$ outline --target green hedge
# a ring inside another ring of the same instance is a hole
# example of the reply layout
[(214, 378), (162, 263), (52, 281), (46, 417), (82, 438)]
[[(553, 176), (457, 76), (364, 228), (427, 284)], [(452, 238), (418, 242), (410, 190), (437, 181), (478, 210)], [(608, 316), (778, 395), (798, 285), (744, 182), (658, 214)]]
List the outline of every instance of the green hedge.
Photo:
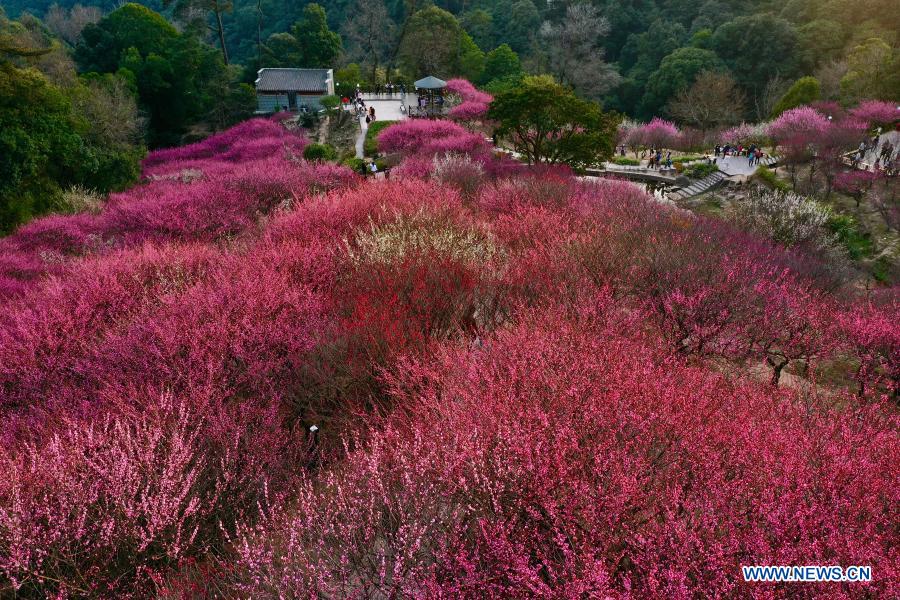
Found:
[(377, 121), (369, 125), (364, 142), (364, 154), (367, 156), (373, 157), (378, 153), (377, 140), (377, 136), (381, 131), (397, 122), (393, 120), (386, 120), (384, 121)]
[(640, 166), (640, 161), (638, 160), (620, 156), (616, 156), (612, 158), (611, 162), (617, 165), (630, 166)]
[(332, 161), (337, 159), (337, 151), (333, 146), (329, 144), (311, 143), (304, 149), (303, 154), (304, 159), (311, 161)]
[(831, 216), (826, 224), (829, 230), (835, 234), (841, 244), (845, 247), (850, 258), (854, 260), (859, 260), (871, 256), (874, 250), (874, 246), (870, 234), (861, 231), (856, 221), (852, 216), (840, 214), (836, 214)]
[(684, 171), (684, 175), (696, 179), (702, 179), (718, 171), (718, 167), (714, 164), (706, 163), (698, 163), (685, 166)]
[(791, 187), (787, 182), (782, 180), (777, 177), (776, 173), (765, 166), (761, 166), (756, 169), (753, 177), (768, 187), (772, 189), (784, 192), (791, 191)]
[(364, 160), (356, 157), (352, 157), (344, 160), (343, 164), (348, 167), (356, 173), (361, 174), (364, 172), (363, 170), (366, 164)]

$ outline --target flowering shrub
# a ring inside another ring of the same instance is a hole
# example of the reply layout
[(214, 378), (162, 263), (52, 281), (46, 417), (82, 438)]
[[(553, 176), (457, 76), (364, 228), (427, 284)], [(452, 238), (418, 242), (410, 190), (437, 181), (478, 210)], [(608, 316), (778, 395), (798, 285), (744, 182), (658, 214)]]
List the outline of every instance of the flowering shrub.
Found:
[[(147, 183), (109, 197), (99, 212), (40, 219), (0, 242), (0, 358), (0, 597), (130, 597), (197, 595), (236, 597), (668, 597), (779, 595), (781, 588), (750, 587), (740, 581), (740, 564), (872, 564), (877, 579), (847, 593), (894, 597), (900, 585), (896, 556), (897, 357), (896, 297), (856, 299), (818, 256), (809, 255), (824, 213), (796, 197), (753, 198), (737, 220), (751, 232), (657, 202), (627, 181), (577, 179), (565, 168), (491, 157), (483, 140), (453, 122), (407, 121), (383, 130), (385, 146), (403, 159), (389, 180), (362, 181), (343, 167), (310, 164), (249, 138), (293, 140), (275, 121), (255, 121), (192, 148), (161, 152), (149, 158)], [(813, 597), (819, 587), (795, 585), (791, 593)]]
[(867, 123), (871, 126), (878, 125), (890, 125), (900, 120), (900, 111), (898, 111), (896, 103), (876, 100), (868, 100), (862, 102), (856, 107), (850, 110), (851, 115)]
[(742, 146), (748, 146), (753, 143), (762, 144), (765, 140), (766, 136), (765, 132), (766, 124), (753, 124), (741, 123), (740, 125), (733, 127), (722, 132), (719, 137), (720, 141), (731, 145)]
[(153, 173), (167, 163), (193, 161), (212, 158), (234, 162), (256, 158), (265, 158), (271, 156), (274, 149), (287, 147), (300, 152), (307, 143), (304, 138), (288, 131), (275, 120), (259, 119), (249, 119), (223, 132), (211, 136), (200, 142), (186, 146), (159, 150), (149, 153), (143, 164), (146, 173)]
[(470, 101), (465, 101), (460, 104), (452, 108), (448, 113), (448, 117), (455, 120), (464, 121), (474, 121), (482, 119), (487, 114), (488, 108), (488, 104)]
[(789, 247), (805, 245), (811, 250), (816, 251), (826, 250), (833, 245), (833, 241), (824, 229), (831, 213), (828, 208), (810, 199), (791, 192), (766, 191), (754, 190), (747, 199), (733, 205), (730, 210), (730, 217), (740, 227)]
[[(166, 396), (123, 415), (105, 413), (90, 421), (63, 419), (61, 431), (38, 443), (23, 444), (13, 455), (0, 452), (0, 464), (7, 475), (0, 482), (0, 572), (19, 595), (52, 593), (65, 596), (144, 597), (152, 591), (151, 578), (156, 571), (181, 558), (205, 554), (221, 536), (221, 527), (231, 527), (263, 492), (266, 474), (271, 474), (275, 463), (263, 459), (260, 450), (248, 451), (250, 444), (267, 444), (272, 459), (283, 446), (267, 429), (272, 428), (274, 415), (237, 414), (223, 407), (202, 407), (197, 396), (187, 400)], [(225, 428), (217, 438), (215, 429), (227, 422), (231, 431)]]
[(642, 135), (644, 143), (655, 148), (667, 147), (671, 147), (675, 145), (679, 139), (680, 133), (675, 125), (671, 122), (655, 117), (650, 122), (642, 127)]
[(400, 153), (406, 155), (431, 155), (448, 153), (483, 154), (489, 150), (482, 136), (468, 131), (458, 124), (449, 121), (437, 120), (411, 119), (399, 122), (383, 130), (378, 136), (378, 146), (385, 153)]
[(423, 179), (429, 178), (434, 164), (432, 157), (416, 156), (410, 156), (403, 159), (399, 165), (391, 170), (391, 178), (396, 179), (408, 179), (412, 178)]
[(484, 168), (481, 163), (472, 159), (467, 155), (460, 155), (446, 154), (442, 156), (435, 156), (431, 173), (431, 178), (440, 183), (452, 186), (460, 191), (464, 197), (471, 198), (477, 191), (485, 177)]
[(839, 316), (839, 327), (844, 334), (859, 360), (858, 367), (853, 376), (858, 384), (859, 396), (877, 396), (882, 389), (895, 399), (900, 395), (900, 327), (897, 323), (896, 315), (900, 305), (896, 288), (892, 297), (881, 303), (869, 302)]
[(807, 106), (803, 106), (785, 112), (767, 126), (766, 132), (777, 144), (789, 144), (804, 143), (812, 137), (822, 134), (829, 126), (827, 118), (813, 108)]
[(467, 80), (459, 78), (448, 80), (446, 88), (448, 93), (455, 94), (459, 96), (464, 102), (471, 102), (479, 104), (488, 104), (494, 99), (491, 95), (485, 92), (478, 90)]
[[(753, 594), (751, 586), (739, 582), (739, 565), (812, 561), (849, 564), (863, 555), (886, 574), (874, 586), (885, 592), (899, 584), (892, 557), (893, 492), (884, 478), (860, 475), (890, 470), (898, 439), (890, 430), (893, 419), (870, 408), (810, 415), (787, 394), (705, 373), (676, 362), (665, 363), (653, 349), (621, 335), (621, 323), (587, 311), (571, 322), (557, 312), (533, 315), (522, 326), (486, 339), (482, 348), (448, 348), (435, 361), (407, 362), (391, 383), (410, 411), (348, 457), (345, 465), (303, 485), (297, 502), (289, 508), (275, 506), (260, 525), (244, 529), (238, 539), (237, 590), (247, 596), (321, 595), (459, 597), (483, 594), (498, 597), (556, 597), (561, 594), (689, 598), (697, 593), (736, 592)], [(815, 595), (815, 587), (799, 585), (791, 588)]]
[(878, 174), (874, 172), (854, 170), (836, 173), (833, 179), (833, 187), (837, 190), (853, 197), (856, 201), (858, 207), (862, 199), (873, 187), (878, 178)]

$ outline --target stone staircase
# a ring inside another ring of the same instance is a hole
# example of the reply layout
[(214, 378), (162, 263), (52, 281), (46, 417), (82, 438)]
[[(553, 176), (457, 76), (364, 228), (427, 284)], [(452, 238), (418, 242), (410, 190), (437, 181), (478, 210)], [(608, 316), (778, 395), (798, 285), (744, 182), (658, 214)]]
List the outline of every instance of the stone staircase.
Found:
[(682, 200), (705, 193), (721, 184), (727, 177), (724, 173), (718, 171), (710, 175), (693, 183), (687, 187), (670, 192), (667, 195), (668, 199), (675, 201)]

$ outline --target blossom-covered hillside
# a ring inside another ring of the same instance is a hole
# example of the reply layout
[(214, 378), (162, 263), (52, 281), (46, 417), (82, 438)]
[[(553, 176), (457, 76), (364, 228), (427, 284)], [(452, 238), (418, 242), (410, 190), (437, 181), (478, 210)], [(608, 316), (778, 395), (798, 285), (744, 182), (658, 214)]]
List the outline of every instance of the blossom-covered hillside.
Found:
[[(660, 204), (627, 182), (579, 180), (561, 168), (530, 168), (492, 155), (483, 137), (451, 122), (404, 121), (383, 131), (379, 142), (401, 161), (386, 180), (365, 180), (342, 167), (299, 159), (307, 140), (274, 121), (251, 120), (196, 145), (152, 153), (144, 162), (144, 182), (92, 212), (38, 219), (0, 242), (0, 593), (10, 597), (461, 598), (896, 597), (900, 592), (897, 392), (900, 379), (899, 295), (890, 289), (864, 296), (839, 284), (817, 257), (785, 249), (716, 221)], [(873, 582), (840, 584), (744, 584), (740, 565), (872, 565)]]

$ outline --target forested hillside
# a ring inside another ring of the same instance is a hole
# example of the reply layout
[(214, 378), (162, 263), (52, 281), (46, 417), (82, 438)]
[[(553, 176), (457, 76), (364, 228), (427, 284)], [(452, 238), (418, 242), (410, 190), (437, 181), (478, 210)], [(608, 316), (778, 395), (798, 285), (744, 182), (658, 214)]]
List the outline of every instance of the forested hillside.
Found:
[[(232, 62), (248, 68), (247, 82), (259, 66), (353, 66), (342, 74), (351, 84), (360, 79), (374, 83), (420, 76), (425, 67), (444, 77), (463, 75), (484, 84), (518, 74), (519, 64), (527, 72), (550, 72), (585, 95), (604, 100), (607, 107), (641, 119), (663, 114), (678, 116), (672, 100), (707, 69), (726, 73), (736, 86), (729, 96), (735, 106), (735, 119), (766, 117), (779, 97), (802, 75), (816, 76), (824, 99), (850, 101), (866, 97), (897, 99), (900, 87), (897, 37), (900, 13), (899, 0), (790, 0), (786, 3), (769, 0), (601, 0), (585, 4), (523, 0), (442, 1), (432, 4), (424, 0), (321, 0), (328, 28), (342, 37), (334, 53), (327, 49), (335, 40), (321, 37), (316, 15), (311, 22), (306, 2), (283, 3), (272, 0), (199, 1), (195, 0), (155, 0), (143, 3), (185, 26), (192, 24)], [(0, 3), (12, 17), (26, 11), (50, 24), (61, 21), (60, 14), (79, 5), (68, 0), (4, 0)], [(81, 5), (96, 6), (103, 15), (114, 8), (117, 2), (84, 0)]]

